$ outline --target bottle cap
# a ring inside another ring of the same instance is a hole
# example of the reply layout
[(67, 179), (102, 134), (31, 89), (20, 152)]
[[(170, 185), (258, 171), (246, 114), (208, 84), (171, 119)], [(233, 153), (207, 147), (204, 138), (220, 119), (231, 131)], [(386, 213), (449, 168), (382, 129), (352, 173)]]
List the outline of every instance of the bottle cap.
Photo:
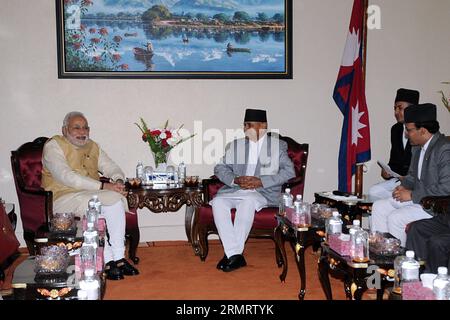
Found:
[(333, 211), (332, 214), (333, 217), (338, 217), (339, 216), (339, 212), (337, 211)]
[(286, 193), (290, 193), (291, 191), (291, 189), (290, 188), (286, 188), (285, 191)]
[(93, 195), (93, 199), (96, 200), (98, 199), (98, 195)]
[(302, 200), (302, 195), (298, 194), (296, 197), (297, 200)]
[(415, 254), (413, 250), (409, 250), (407, 251), (406, 252), (406, 256), (409, 258), (414, 258)]
[(443, 275), (447, 275), (448, 271), (447, 267), (438, 267), (438, 274)]
[(360, 226), (360, 220), (355, 219), (354, 221), (353, 219), (353, 225), (356, 226)]

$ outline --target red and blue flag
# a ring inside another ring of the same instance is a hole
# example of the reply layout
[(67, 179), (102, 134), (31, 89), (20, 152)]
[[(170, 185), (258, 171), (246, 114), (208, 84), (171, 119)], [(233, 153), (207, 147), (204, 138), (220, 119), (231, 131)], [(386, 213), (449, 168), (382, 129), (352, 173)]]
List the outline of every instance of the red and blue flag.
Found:
[(356, 164), (366, 162), (371, 159), (369, 118), (365, 94), (365, 80), (363, 72), (364, 60), (363, 51), (365, 32), (364, 34), (365, 12), (364, 0), (354, 0), (352, 14), (344, 52), (341, 65), (333, 94), (333, 98), (344, 117), (340, 145), (338, 165), (338, 173), (339, 177), (338, 190), (352, 193), (352, 177), (356, 170)]

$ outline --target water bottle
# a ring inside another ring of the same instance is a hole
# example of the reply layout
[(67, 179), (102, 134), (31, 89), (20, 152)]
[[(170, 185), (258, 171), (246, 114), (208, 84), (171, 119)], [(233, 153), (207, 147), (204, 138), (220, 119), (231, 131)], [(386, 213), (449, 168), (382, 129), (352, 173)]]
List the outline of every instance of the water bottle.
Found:
[(361, 230), (360, 223), (360, 221), (356, 219), (354, 220), (353, 221), (353, 225), (349, 228), (349, 232), (351, 244), (350, 255), (352, 258), (355, 257), (356, 249), (356, 232), (360, 230)]
[(343, 223), (341, 219), (340, 220), (340, 215), (338, 211), (333, 211), (332, 215), (327, 221), (326, 234), (327, 232), (327, 240), (330, 236), (333, 237), (339, 237), (342, 232), (342, 225)]
[(100, 282), (98, 278), (98, 277), (93, 270), (89, 269), (90, 270), (85, 270), (84, 275), (84, 279), (79, 282), (80, 289), (87, 292), (87, 300), (98, 300), (100, 296)]
[(297, 195), (296, 196), (296, 200), (294, 202), (294, 207), (297, 205), (298, 206), (303, 202), (302, 197), (303, 196), (299, 194)]
[(138, 161), (136, 168), (136, 178), (142, 179), (140, 180), (143, 181), (145, 177), (144, 176), (144, 167), (142, 161)]
[(447, 295), (447, 286), (449, 283), (448, 274), (447, 276), (448, 269), (445, 267), (439, 267), (438, 269), (438, 273), (437, 277), (433, 280), (433, 291), (435, 295), (436, 300), (448, 300), (449, 298)]
[[(401, 273), (402, 277), (401, 281), (402, 293), (404, 296), (405, 294), (409, 295), (411, 290), (414, 288), (408, 284), (420, 281), (419, 278), (419, 270), (420, 266), (419, 262), (414, 259), (414, 255), (415, 255), (414, 251), (410, 250), (406, 252), (406, 258), (402, 261), (401, 268)], [(405, 292), (405, 286), (409, 288), (408, 292)]]
[(88, 208), (86, 212), (86, 218), (87, 226), (86, 230), (91, 231), (98, 230), (98, 216), (99, 214), (97, 209), (93, 200), (92, 199), (89, 203)]
[(370, 261), (369, 260), (369, 233), (358, 226), (355, 232), (354, 231), (353, 241), (351, 247), (351, 256), (354, 262), (361, 263)]
[(309, 203), (301, 201), (301, 196), (297, 194), (297, 199), (294, 203), (295, 213), (297, 215), (298, 225), (301, 228), (307, 228), (311, 226), (311, 206)]
[(406, 259), (406, 256), (402, 255), (398, 256), (397, 256), (394, 261), (394, 273), (395, 271), (394, 279), (394, 283), (393, 287), (392, 292), (397, 294), (401, 294), (401, 282), (402, 278), (401, 271), (401, 266), (402, 262)]
[(286, 188), (284, 193), (281, 195), (279, 207), (279, 215), (284, 216), (286, 215), (286, 208), (292, 208), (293, 206), (293, 195), (289, 192), (291, 192), (291, 189), (290, 188)]
[(88, 209), (89, 207), (89, 202), (93, 201), (93, 205), (96, 209), (97, 210), (97, 214), (100, 215), (102, 214), (102, 204), (98, 198), (98, 195), (93, 195), (91, 199), (89, 200), (88, 205)]
[(181, 162), (178, 167), (178, 179), (180, 184), (184, 184), (185, 183), (186, 173), (186, 166), (184, 162)]

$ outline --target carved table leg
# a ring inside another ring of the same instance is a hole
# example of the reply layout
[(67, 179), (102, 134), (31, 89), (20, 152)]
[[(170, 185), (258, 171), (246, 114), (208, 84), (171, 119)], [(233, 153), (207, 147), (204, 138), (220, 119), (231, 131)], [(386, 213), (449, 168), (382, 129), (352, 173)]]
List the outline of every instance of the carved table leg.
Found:
[(279, 277), (282, 282), (284, 282), (287, 274), (287, 259), (285, 247), (284, 241), (285, 242), (283, 233), (282, 228), (279, 224), (275, 230), (275, 241), (276, 245), (280, 251), (281, 253), (281, 262), (283, 267), (283, 271)]
[(380, 287), (381, 288), (377, 289), (377, 300), (382, 301), (383, 299), (383, 297), (386, 286), (385, 282), (382, 280), (381, 279)]
[(298, 297), (299, 297), (299, 300), (304, 300), (304, 298), (306, 291), (306, 273), (305, 268), (304, 253), (305, 249), (304, 245), (303, 245), (299, 243), (294, 244), (294, 242), (291, 242), (291, 246), (294, 252), (294, 254), (298, 271), (300, 276), (301, 284), (301, 285)]
[(323, 249), (320, 257), (318, 261), (318, 267), (319, 279), (323, 288), (324, 292), (326, 296), (327, 300), (332, 300), (332, 294), (330, 282), (329, 277), (329, 270), (330, 268), (327, 256), (326, 255), (323, 251)]
[(346, 297), (348, 300), (352, 300), (353, 298), (352, 290), (351, 289), (352, 283), (352, 279), (347, 275), (346, 274), (344, 281), (344, 289)]
[(361, 300), (362, 298), (363, 293), (367, 290), (366, 279), (367, 269), (357, 269), (356, 272), (354, 276), (354, 286), (353, 299), (356, 300)]

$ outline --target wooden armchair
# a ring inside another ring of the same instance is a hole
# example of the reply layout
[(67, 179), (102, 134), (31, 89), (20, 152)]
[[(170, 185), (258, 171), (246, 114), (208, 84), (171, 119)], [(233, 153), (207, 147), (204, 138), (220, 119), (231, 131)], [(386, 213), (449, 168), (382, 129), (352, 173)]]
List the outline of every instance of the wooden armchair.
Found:
[(450, 214), (450, 195), (446, 195), (448, 196), (431, 196), (425, 197), (421, 199), (421, 204), (425, 210), (430, 210), (437, 214)]
[[(212, 234), (218, 234), (214, 221), (212, 212), (212, 208), (209, 204), (209, 202), (224, 184), (214, 176), (209, 179), (204, 179), (202, 182), (204, 189), (204, 203), (202, 206), (195, 208), (193, 223), (193, 236), (192, 243), (195, 254), (199, 256), (203, 262), (208, 254), (208, 236)], [(299, 144), (291, 138), (280, 136), (280, 139), (286, 141), (288, 145), (288, 154), (294, 164), (296, 176), (282, 186), (282, 191), (286, 188), (291, 188), (291, 193), (295, 196), (298, 194), (303, 195), (309, 145), (307, 144)], [(249, 235), (250, 238), (268, 238), (274, 240), (274, 230), (277, 226), (277, 222), (275, 216), (278, 211), (278, 207), (268, 207), (263, 209), (255, 215), (253, 225)], [(231, 215), (234, 222), (235, 211), (233, 208)]]
[[(46, 191), (41, 187), (42, 155), (43, 148), (45, 143), (48, 139), (47, 137), (39, 137), (33, 141), (25, 143), (16, 150), (11, 152), (11, 164), (17, 193), (20, 209), (20, 213), (24, 234), (24, 238), (30, 255), (35, 255), (34, 242), (36, 234), (48, 232), (48, 224), (53, 215), (53, 195), (51, 191)], [(130, 241), (129, 252), (129, 257), (134, 263), (138, 263), (139, 259), (136, 255), (136, 251), (139, 240), (139, 230), (137, 216), (136, 212), (126, 212), (126, 236)]]

